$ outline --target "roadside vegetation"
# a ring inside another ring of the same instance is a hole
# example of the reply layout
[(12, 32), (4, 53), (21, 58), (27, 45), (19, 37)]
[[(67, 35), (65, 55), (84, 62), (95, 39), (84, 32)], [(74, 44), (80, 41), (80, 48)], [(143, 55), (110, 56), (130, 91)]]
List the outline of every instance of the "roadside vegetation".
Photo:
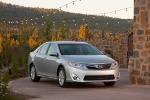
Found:
[(0, 72), (0, 100), (25, 100), (25, 98), (19, 97), (19, 98), (12, 95), (11, 92), (11, 84), (9, 82), (9, 78), (10, 80), (9, 74), (6, 72), (2, 74)]

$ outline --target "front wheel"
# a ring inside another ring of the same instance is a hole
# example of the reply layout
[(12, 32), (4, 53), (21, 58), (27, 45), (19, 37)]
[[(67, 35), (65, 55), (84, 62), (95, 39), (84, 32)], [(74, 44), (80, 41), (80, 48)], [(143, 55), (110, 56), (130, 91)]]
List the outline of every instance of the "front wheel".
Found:
[(105, 86), (111, 86), (115, 85), (115, 82), (104, 82)]
[(32, 65), (30, 71), (30, 77), (33, 82), (37, 82), (40, 81), (40, 76), (39, 78), (36, 74), (36, 70), (34, 65)]
[(59, 70), (58, 75), (58, 82), (60, 87), (66, 87), (67, 85), (66, 79), (66, 75), (65, 71), (63, 67), (62, 66)]

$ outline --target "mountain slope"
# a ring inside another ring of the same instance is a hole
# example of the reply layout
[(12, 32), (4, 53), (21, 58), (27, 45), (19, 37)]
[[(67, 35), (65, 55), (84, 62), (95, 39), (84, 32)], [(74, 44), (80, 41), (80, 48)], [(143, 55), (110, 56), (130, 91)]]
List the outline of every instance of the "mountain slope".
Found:
[(50, 21), (54, 24), (56, 28), (60, 27), (62, 24), (69, 28), (71, 27), (73, 29), (79, 29), (80, 26), (84, 24), (88, 24), (90, 29), (106, 30), (114, 32), (124, 32), (131, 28), (133, 24), (133, 20), (121, 19), (108, 17), (100, 16), (88, 15), (71, 13), (62, 11), (56, 9), (52, 9), (34, 8), (29, 8), (16, 5), (13, 5), (0, 2), (0, 22), (4, 22), (8, 24), (10, 26), (18, 26), (23, 24), (24, 23), (30, 25), (35, 25), (40, 26), (44, 24), (46, 23), (44, 22)]

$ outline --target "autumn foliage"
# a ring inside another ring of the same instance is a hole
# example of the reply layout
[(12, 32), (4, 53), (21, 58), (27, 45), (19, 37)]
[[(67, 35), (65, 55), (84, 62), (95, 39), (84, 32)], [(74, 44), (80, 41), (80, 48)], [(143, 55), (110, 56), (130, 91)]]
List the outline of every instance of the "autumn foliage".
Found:
[(118, 34), (115, 35), (109, 32), (105, 31), (99, 31), (101, 30), (95, 31), (91, 31), (88, 26), (88, 24), (81, 25), (79, 30), (72, 30), (71, 28), (67, 28), (63, 25), (60, 25), (60, 28), (56, 28), (50, 23), (52, 22), (48, 22), (43, 26), (39, 27), (33, 26), (23, 25), (17, 28), (7, 27), (5, 24), (1, 23), (0, 36), (0, 71), (2, 67), (12, 68), (11, 69), (11, 73), (12, 77), (22, 76), (23, 71), (24, 71), (24, 75), (27, 71), (27, 62), (29, 53), (43, 43), (47, 41), (60, 41), (64, 40), (83, 41), (95, 41), (97, 37), (98, 38), (112, 39), (121, 38), (122, 36)]

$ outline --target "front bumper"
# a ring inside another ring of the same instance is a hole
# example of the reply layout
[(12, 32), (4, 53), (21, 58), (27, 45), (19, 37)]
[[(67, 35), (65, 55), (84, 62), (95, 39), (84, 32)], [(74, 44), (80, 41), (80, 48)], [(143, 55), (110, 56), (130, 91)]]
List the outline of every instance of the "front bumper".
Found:
[(90, 69), (84, 70), (76, 68), (72, 68), (69, 70), (70, 77), (71, 78), (67, 80), (71, 81), (78, 82), (105, 82), (118, 81), (120, 79), (120, 75), (119, 68), (114, 69), (100, 70), (88, 70)]

